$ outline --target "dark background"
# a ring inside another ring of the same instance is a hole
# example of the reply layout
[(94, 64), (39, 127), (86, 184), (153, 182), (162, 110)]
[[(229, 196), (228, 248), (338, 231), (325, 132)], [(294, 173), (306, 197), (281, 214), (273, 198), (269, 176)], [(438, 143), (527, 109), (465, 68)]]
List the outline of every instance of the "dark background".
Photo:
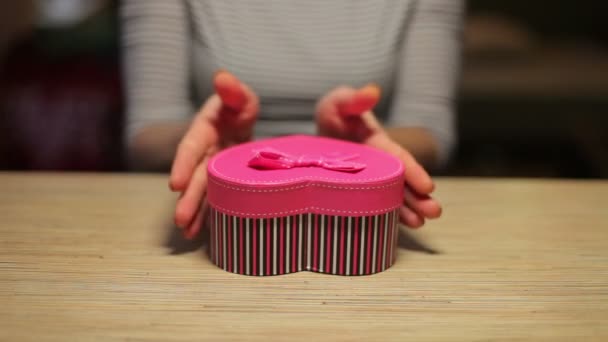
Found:
[[(464, 61), (458, 101), (458, 123), (459, 145), (451, 164), (442, 174), (456, 176), (608, 178), (608, 45), (608, 27), (604, 19), (608, 9), (607, 1), (556, 1), (470, 0), (464, 33)], [(103, 4), (92, 14), (71, 25), (58, 27), (42, 27), (38, 24), (36, 1), (4, 1), (0, 6), (0, 116), (0, 170), (61, 170), (124, 171), (121, 136), (124, 106), (120, 78), (119, 24), (117, 16), (118, 1), (99, 1)]]

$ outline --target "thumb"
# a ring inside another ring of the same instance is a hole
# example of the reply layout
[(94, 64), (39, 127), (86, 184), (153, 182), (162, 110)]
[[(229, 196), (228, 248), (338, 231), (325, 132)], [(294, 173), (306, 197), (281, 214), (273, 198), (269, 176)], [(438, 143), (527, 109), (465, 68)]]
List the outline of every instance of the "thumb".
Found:
[(344, 97), (338, 99), (337, 107), (338, 111), (341, 116), (358, 116), (373, 109), (380, 100), (381, 92), (380, 88), (375, 84), (370, 84), (358, 89)]

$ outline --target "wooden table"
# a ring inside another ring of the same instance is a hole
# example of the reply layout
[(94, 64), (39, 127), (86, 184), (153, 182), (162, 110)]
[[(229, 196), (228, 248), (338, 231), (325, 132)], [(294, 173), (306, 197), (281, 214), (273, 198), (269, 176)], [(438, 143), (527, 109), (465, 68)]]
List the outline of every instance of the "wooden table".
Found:
[(608, 340), (608, 183), (551, 180), (439, 179), (437, 195), (445, 205), (445, 216), (420, 230), (402, 233), (397, 264), (384, 273), (365, 277), (338, 277), (305, 272), (291, 275), (259, 278), (229, 274), (211, 265), (199, 242), (186, 243), (173, 232), (171, 211), (176, 197), (169, 192), (163, 175), (22, 174), (0, 174), (0, 341), (171, 340), (349, 341), (494, 340)]

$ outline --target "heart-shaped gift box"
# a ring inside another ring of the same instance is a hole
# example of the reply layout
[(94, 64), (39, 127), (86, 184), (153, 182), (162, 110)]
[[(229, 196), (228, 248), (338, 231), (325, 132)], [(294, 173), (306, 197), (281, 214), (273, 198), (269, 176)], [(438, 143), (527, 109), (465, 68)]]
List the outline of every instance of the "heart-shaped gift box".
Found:
[(251, 142), (229, 148), (215, 155), (208, 164), (209, 183), (207, 197), (210, 207), (210, 255), (213, 263), (227, 271), (247, 275), (277, 275), (305, 270), (340, 275), (366, 275), (383, 271), (392, 265), (396, 257), (398, 210), (403, 200), (404, 167), (400, 161), (387, 153), (360, 144), (313, 136), (288, 136)]

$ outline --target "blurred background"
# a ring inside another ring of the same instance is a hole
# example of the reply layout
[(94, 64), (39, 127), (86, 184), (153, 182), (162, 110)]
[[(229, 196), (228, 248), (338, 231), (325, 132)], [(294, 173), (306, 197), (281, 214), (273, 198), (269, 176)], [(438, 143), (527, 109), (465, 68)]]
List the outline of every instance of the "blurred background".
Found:
[[(464, 39), (464, 62), (458, 104), (459, 147), (450, 165), (442, 174), (456, 176), (608, 178), (608, 27), (605, 23), (608, 2), (600, 0), (558, 1), (469, 0)], [(121, 171), (125, 169), (121, 140), (124, 102), (122, 97), (119, 40), (120, 30), (117, 12), (119, 0), (21, 0), (0, 2), (0, 170), (30, 170)]]

